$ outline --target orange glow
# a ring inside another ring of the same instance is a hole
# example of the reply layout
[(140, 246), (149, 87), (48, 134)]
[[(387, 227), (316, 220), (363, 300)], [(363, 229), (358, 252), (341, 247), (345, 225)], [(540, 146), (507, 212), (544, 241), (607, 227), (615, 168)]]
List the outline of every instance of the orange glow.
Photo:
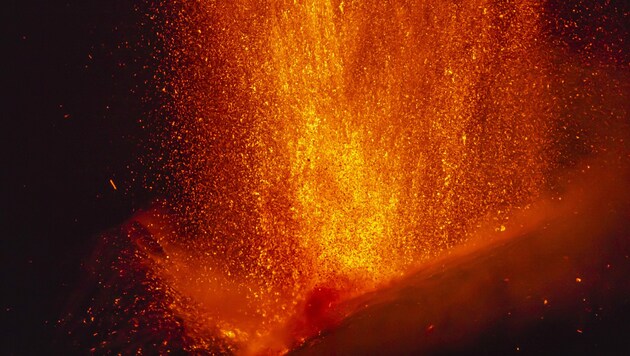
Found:
[(540, 2), (524, 0), (504, 4), (483, 0), (462, 2), (422, 1), (407, 2), (293, 1), (182, 2), (165, 36), (170, 52), (164, 71), (168, 80), (162, 91), (168, 94), (164, 150), (171, 153), (168, 164), (175, 178), (172, 224), (146, 222), (168, 258), (153, 257), (160, 278), (178, 296), (173, 307), (203, 350), (217, 336), (227, 342), (229, 351), (258, 352), (269, 350), (280, 352), (339, 320), (332, 307), (337, 302), (372, 289), (402, 275), (419, 264), (468, 239), (479, 228), (501, 232), (510, 231), (509, 217), (535, 200), (544, 188), (556, 156), (552, 133), (556, 124), (549, 63), (541, 38)]

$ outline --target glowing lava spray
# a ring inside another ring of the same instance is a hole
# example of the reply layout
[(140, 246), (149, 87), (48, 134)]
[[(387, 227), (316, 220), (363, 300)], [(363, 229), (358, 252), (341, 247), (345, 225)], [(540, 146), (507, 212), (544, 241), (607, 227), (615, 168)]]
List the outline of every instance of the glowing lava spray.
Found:
[[(206, 1), (177, 1), (162, 33), (168, 52), (162, 72), (167, 81), (161, 90), (167, 95), (163, 147), (173, 178), (170, 206), (175, 212), (172, 232), (153, 231), (169, 259), (157, 260), (161, 277), (187, 304), (198, 306), (192, 316), (181, 307), (177, 312), (199, 328), (212, 326), (240, 350), (261, 350), (250, 344), (281, 350), (294, 341), (268, 341), (271, 331), (289, 323), (289, 335), (298, 340), (312, 332), (307, 323), (322, 328), (328, 319), (320, 315), (337, 300), (360, 293), (401, 275), (420, 262), (466, 240), (474, 230), (482, 226), (502, 231), (509, 227), (509, 216), (533, 201), (544, 187), (556, 153), (553, 148), (554, 100), (550, 88), (550, 65), (541, 36), (541, 4), (537, 1), (253, 1)], [(293, 317), (303, 306), (308, 312), (306, 321)]]

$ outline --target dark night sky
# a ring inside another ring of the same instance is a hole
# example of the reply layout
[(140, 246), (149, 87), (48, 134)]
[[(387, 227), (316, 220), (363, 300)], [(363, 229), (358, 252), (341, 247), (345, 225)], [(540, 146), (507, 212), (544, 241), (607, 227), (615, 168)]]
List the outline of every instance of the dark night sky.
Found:
[[(141, 128), (140, 119), (146, 121), (157, 104), (149, 100), (154, 84), (151, 80), (156, 66), (154, 29), (146, 17), (147, 3), (125, 0), (97, 1), (33, 1), (11, 0), (3, 5), (2, 18), (4, 73), (3, 149), (2, 252), (4, 295), (2, 299), (3, 326), (1, 350), (5, 354), (22, 354), (45, 350), (54, 335), (54, 325), (67, 294), (79, 277), (81, 259), (85, 259), (101, 231), (118, 225), (138, 209), (148, 204), (152, 196), (130, 171), (143, 169), (137, 161), (146, 146), (148, 132)], [(627, 16), (616, 12), (608, 26), (617, 31), (610, 42), (627, 33)], [(557, 7), (564, 18), (572, 15), (569, 6)], [(114, 180), (120, 190), (112, 190), (108, 179)], [(628, 51), (622, 48), (620, 60), (626, 60)], [(579, 49), (583, 44), (574, 40), (570, 45)], [(584, 22), (589, 26), (594, 19)]]
[[(1, 210), (4, 223), (2, 252), (4, 297), (2, 304), (3, 321), (2, 350), (19, 354), (44, 350), (54, 336), (53, 327), (68, 291), (76, 282), (82, 259), (86, 258), (99, 232), (119, 224), (136, 209), (147, 204), (151, 197), (129, 171), (139, 169), (138, 159), (147, 135), (139, 122), (152, 107), (146, 100), (154, 65), (150, 46), (151, 30), (145, 16), (147, 5), (115, 0), (111, 1), (11, 1), (3, 7), (4, 98), (9, 108), (3, 112), (3, 206)], [(119, 189), (114, 191), (108, 180), (113, 179)]]

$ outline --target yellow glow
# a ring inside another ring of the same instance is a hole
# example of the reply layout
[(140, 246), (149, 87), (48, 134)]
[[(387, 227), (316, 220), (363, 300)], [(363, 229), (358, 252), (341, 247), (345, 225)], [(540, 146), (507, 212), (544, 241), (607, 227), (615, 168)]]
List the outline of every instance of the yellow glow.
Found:
[[(164, 147), (175, 151), (170, 159), (180, 191), (174, 202), (183, 226), (194, 227), (172, 241), (178, 250), (191, 251), (184, 260), (212, 267), (213, 273), (232, 277), (257, 309), (245, 313), (252, 319), (285, 321), (314, 286), (325, 285), (340, 289), (352, 287), (354, 293), (367, 290), (462, 242), (485, 221), (504, 231), (510, 211), (525, 207), (540, 191), (553, 154), (548, 134), (555, 114), (548, 84), (547, 65), (536, 38), (540, 35), (539, 2), (524, 0), (502, 4), (491, 1), (309, 1), (184, 2), (178, 14), (170, 44), (172, 56), (168, 73), (172, 96), (169, 114), (175, 118)], [(228, 339), (239, 338), (233, 331), (223, 331)], [(186, 287), (181, 291), (203, 299)]]

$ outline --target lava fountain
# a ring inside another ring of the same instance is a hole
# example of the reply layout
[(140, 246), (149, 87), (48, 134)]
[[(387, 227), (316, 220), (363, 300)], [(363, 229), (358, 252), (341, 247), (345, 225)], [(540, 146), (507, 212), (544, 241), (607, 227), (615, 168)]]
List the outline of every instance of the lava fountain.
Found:
[(541, 51), (538, 5), (528, 2), (504, 5), (482, 2), (437, 5), (429, 2), (356, 4), (315, 1), (302, 3), (243, 2), (229, 5), (206, 2), (182, 5), (172, 39), (171, 80), (165, 89), (172, 97), (170, 114), (173, 125), (164, 147), (173, 150), (178, 187), (176, 209), (195, 229), (193, 243), (226, 256), (225, 272), (259, 277), (269, 269), (275, 274), (264, 279), (276, 285), (298, 285), (306, 288), (341, 277), (377, 282), (403, 273), (411, 264), (461, 242), (483, 219), (495, 219), (497, 227), (505, 224), (511, 210), (525, 207), (538, 193), (553, 160), (550, 132), (554, 116), (548, 63)]
[[(150, 316), (164, 333), (156, 349), (178, 348), (194, 352), (283, 353), (337, 326), (356, 310), (357, 300), (404, 279), (459, 246), (517, 236), (530, 209), (560, 195), (555, 190), (564, 170), (573, 166), (580, 154), (603, 146), (594, 130), (588, 131), (584, 120), (567, 114), (578, 96), (597, 97), (593, 81), (606, 76), (604, 67), (589, 68), (590, 77), (564, 56), (549, 34), (545, 3), (527, 0), (511, 1), (244, 1), (175, 1), (155, 12), (165, 20), (159, 27), (166, 53), (160, 73), (164, 98), (158, 163), (170, 172), (162, 178), (168, 187), (166, 197), (153, 208), (139, 214), (120, 230), (131, 242), (127, 258), (119, 259), (114, 270), (135, 270), (148, 300), (118, 308)], [(610, 110), (611, 123), (626, 114), (619, 104)], [(573, 96), (567, 83), (585, 77), (589, 80), (576, 84), (582, 91)], [(604, 105), (587, 101), (593, 112)], [(112, 347), (112, 339), (106, 339), (104, 348)]]

